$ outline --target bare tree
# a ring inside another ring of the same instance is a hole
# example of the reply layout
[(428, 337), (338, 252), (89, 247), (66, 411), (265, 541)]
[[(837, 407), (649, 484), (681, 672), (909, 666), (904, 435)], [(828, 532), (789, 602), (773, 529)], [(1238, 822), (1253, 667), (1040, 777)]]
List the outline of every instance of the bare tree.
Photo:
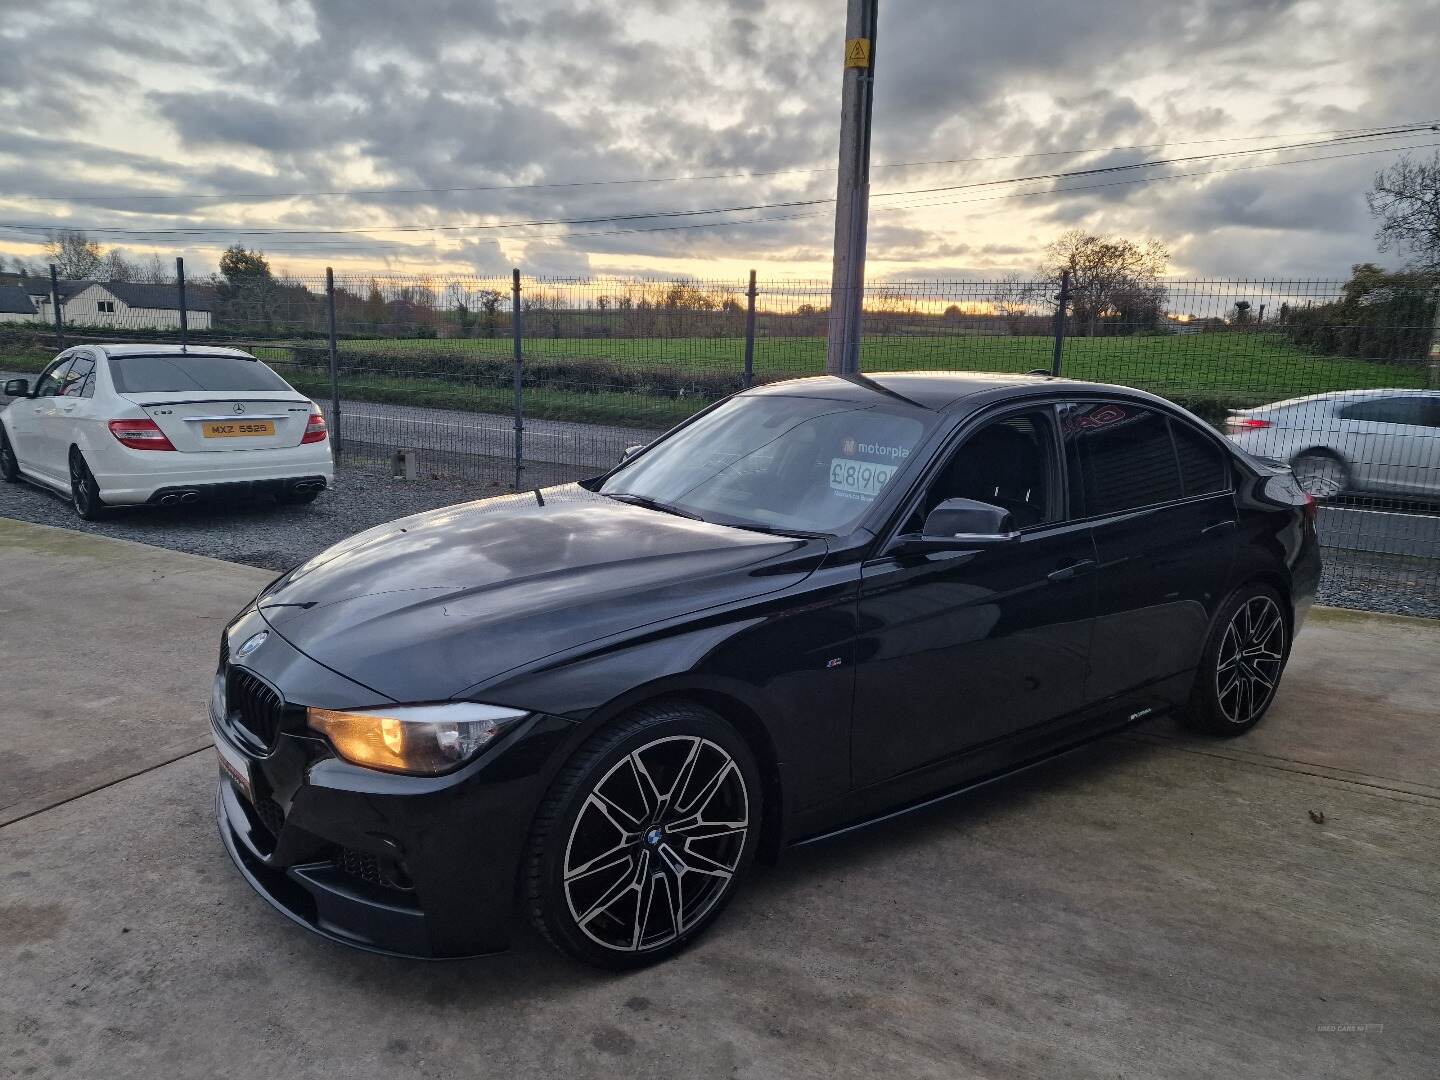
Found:
[(1108, 319), (1121, 331), (1147, 328), (1158, 319), (1164, 304), (1165, 290), (1159, 279), (1168, 264), (1169, 251), (1156, 240), (1139, 244), (1122, 237), (1094, 235), (1077, 229), (1068, 231), (1046, 248), (1047, 261), (1041, 272), (1046, 276), (1057, 279), (1065, 269), (1070, 272), (1075, 332), (1092, 335), (1100, 331), (1100, 320)]
[(102, 248), (85, 233), (77, 230), (60, 230), (48, 234), (44, 249), (47, 261), (55, 265), (60, 276), (73, 279), (86, 279), (95, 277), (100, 270), (104, 254)]
[(102, 257), (99, 269), (99, 275), (102, 280), (118, 282), (128, 282), (135, 281), (139, 274), (139, 267), (128, 260), (120, 249), (112, 249)]
[(167, 284), (173, 279), (173, 264), (169, 264), (157, 253), (152, 253), (148, 260), (137, 266), (134, 280), (145, 283), (156, 284)]
[(1379, 222), (1375, 235), (1380, 252), (1394, 250), (1409, 257), (1414, 269), (1433, 274), (1440, 273), (1440, 150), (1429, 160), (1416, 160), (1407, 154), (1394, 164), (1378, 172), (1366, 197), (1370, 212)]

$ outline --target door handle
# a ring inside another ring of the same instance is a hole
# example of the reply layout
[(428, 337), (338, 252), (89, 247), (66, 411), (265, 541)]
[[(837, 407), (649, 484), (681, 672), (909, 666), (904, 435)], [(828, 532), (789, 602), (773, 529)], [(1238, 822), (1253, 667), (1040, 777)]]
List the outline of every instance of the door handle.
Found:
[(74, 404), (67, 404), (59, 406), (59, 411), (66, 413), (72, 413), (76, 407)]
[(1200, 531), (1201, 536), (1211, 535), (1237, 526), (1236, 519), (1223, 519), (1211, 523)]
[(1090, 572), (1096, 568), (1096, 562), (1092, 559), (1079, 559), (1059, 568), (1047, 575), (1047, 579), (1051, 581), (1062, 581), (1071, 579)]

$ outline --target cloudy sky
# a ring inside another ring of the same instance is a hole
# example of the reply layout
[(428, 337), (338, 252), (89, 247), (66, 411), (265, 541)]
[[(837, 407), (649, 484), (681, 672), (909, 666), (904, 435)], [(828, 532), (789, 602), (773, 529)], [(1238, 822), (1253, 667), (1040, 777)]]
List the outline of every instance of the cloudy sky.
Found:
[[(154, 250), (207, 270), (232, 240), (265, 249), (276, 265), (305, 275), (320, 269), (504, 273), (512, 264), (550, 275), (645, 274), (827, 276), (832, 234), (834, 192), (844, 0), (248, 0), (244, 3), (178, 0), (0, 0), (0, 254), (35, 258), (39, 228), (67, 224), (143, 257)], [(1162, 182), (1114, 184), (1142, 173), (966, 189), (960, 184), (1317, 140), (1318, 133), (1440, 119), (1440, 66), (1433, 55), (1440, 4), (1431, 0), (1194, 0), (1181, 6), (1144, 0), (880, 0), (870, 264), (871, 278), (990, 278), (1034, 268), (1046, 243), (1071, 226), (1164, 241), (1176, 275), (1335, 277), (1376, 252), (1363, 194), (1375, 169), (1395, 159), (1398, 146), (1440, 143), (1440, 134), (1188, 162), (1142, 175), (1224, 170)], [(800, 204), (681, 218), (637, 215), (765, 204)], [(1250, 165), (1324, 156), (1334, 160), (1259, 169)], [(575, 224), (493, 228), (558, 218)]]

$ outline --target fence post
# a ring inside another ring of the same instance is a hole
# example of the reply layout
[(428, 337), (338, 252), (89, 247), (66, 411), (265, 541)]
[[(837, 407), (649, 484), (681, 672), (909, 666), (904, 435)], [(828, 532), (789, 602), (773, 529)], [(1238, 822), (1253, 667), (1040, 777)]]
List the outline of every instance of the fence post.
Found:
[(186, 308), (186, 296), (183, 257), (176, 257), (176, 266), (179, 314), (179, 320), (180, 342), (184, 352), (188, 346), (188, 320)]
[(338, 354), (336, 336), (336, 309), (333, 268), (326, 267), (326, 294), (328, 329), (328, 361), (330, 380), (332, 429), (331, 436), (333, 453), (339, 454), (341, 450), (341, 418), (338, 379)]
[(749, 272), (749, 281), (747, 293), (748, 300), (745, 333), (743, 386), (749, 388), (753, 382), (757, 292), (756, 271), (752, 268)]
[(523, 370), (521, 298), (520, 269), (514, 268), (512, 272), (512, 318), (514, 385), (514, 491), (520, 491), (523, 463), (523, 391), (522, 386)]
[(51, 293), (56, 339), (56, 350), (63, 350), (65, 346), (63, 330), (63, 321), (58, 284), (58, 271), (54, 263), (50, 264)]
[(1428, 385), (1430, 389), (1440, 389), (1440, 286), (1437, 286), (1434, 293), (1434, 308), (1428, 353)]
[(1059, 293), (1056, 295), (1057, 307), (1054, 317), (1054, 341), (1051, 374), (1058, 377), (1062, 370), (1063, 347), (1065, 338), (1067, 309), (1070, 298), (1070, 270), (1062, 271)]

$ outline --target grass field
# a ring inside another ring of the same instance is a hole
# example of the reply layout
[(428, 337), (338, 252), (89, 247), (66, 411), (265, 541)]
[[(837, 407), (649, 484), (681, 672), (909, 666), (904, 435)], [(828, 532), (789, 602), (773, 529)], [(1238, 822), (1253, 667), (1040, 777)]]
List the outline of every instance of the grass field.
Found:
[[(1134, 386), (1177, 400), (1214, 420), (1230, 409), (1328, 390), (1424, 386), (1426, 367), (1313, 355), (1292, 347), (1275, 333), (1215, 333), (1184, 335), (1072, 338), (1065, 345), (1063, 372), (1071, 377)], [(513, 344), (507, 337), (462, 339), (347, 339), (342, 342), (342, 394), (355, 399), (507, 413), (513, 400), (509, 386), (465, 381), (463, 376), (426, 377), (423, 356), (508, 358)], [(934, 369), (1020, 372), (1050, 367), (1052, 342), (1048, 337), (896, 335), (866, 339), (863, 364), (871, 372)], [(744, 360), (741, 338), (531, 338), (524, 341), (526, 363), (533, 370), (562, 361), (604, 361), (628, 368), (660, 368), (739, 375)], [(525, 410), (531, 416), (656, 427), (682, 419), (704, 403), (704, 398), (612, 392), (577, 385), (526, 387)], [(761, 379), (821, 373), (824, 366), (824, 340), (809, 338), (759, 338), (755, 350), (755, 373)], [(312, 395), (328, 395), (329, 383), (321, 370), (292, 365), (286, 344), (256, 344), (253, 351), (279, 368), (299, 388)], [(399, 356), (421, 361), (414, 375), (343, 374), (346, 353)], [(12, 370), (39, 370), (49, 353), (33, 348), (0, 352), (0, 363)]]

